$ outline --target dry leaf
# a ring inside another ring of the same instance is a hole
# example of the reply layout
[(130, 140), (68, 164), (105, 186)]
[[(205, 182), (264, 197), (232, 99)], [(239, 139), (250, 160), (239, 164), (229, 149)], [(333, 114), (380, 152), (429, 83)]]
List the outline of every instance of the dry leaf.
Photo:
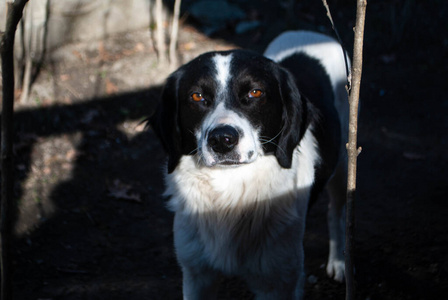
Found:
[(86, 124), (88, 124), (92, 122), (95, 117), (99, 115), (98, 111), (93, 109), (90, 110), (84, 114), (83, 118), (81, 119), (81, 123)]
[(22, 93), (22, 89), (15, 89), (14, 92), (14, 98), (16, 99), (20, 99)]
[(183, 50), (184, 50), (188, 51), (196, 48), (196, 43), (192, 41), (189, 42), (181, 44), (180, 48)]
[(80, 51), (74, 50), (72, 52), (74, 56), (76, 56), (79, 60), (84, 61), (84, 56)]
[(144, 44), (140, 42), (136, 44), (134, 48), (136, 52), (143, 52), (145, 48)]
[(385, 54), (380, 56), (380, 60), (385, 64), (391, 64), (396, 62), (396, 55), (394, 54)]
[(408, 159), (409, 160), (424, 160), (426, 157), (424, 155), (416, 153), (410, 152), (404, 152), (403, 154), (404, 158)]
[(131, 192), (131, 185), (126, 184), (122, 183), (119, 179), (115, 179), (117, 180), (114, 180), (113, 184), (108, 187), (108, 196), (116, 199), (125, 200), (141, 203), (141, 196), (135, 192)]
[(77, 158), (78, 154), (76, 150), (74, 149), (70, 149), (66, 154), (66, 160), (70, 162), (74, 161)]
[(42, 172), (44, 175), (48, 175), (52, 173), (51, 170), (51, 168), (47, 166), (48, 167), (44, 167), (42, 170)]
[(113, 94), (118, 92), (118, 87), (108, 79), (106, 79), (106, 92), (108, 95)]
[(109, 56), (109, 55), (106, 49), (105, 48), (104, 43), (101, 41), (98, 46), (98, 48), (99, 60), (104, 62), (108, 60)]
[(63, 81), (63, 82), (68, 80), (72, 78), (71, 77), (69, 74), (61, 74), (60, 76), (60, 80)]

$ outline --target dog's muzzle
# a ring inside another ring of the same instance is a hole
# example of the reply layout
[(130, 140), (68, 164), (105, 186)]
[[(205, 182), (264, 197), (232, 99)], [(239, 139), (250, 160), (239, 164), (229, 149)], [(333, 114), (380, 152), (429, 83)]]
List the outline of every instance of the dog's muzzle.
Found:
[(235, 167), (244, 164), (249, 164), (256, 160), (259, 152), (257, 131), (251, 126), (247, 119), (241, 117), (232, 112), (226, 114), (222, 113), (216, 116), (212, 115), (209, 120), (205, 120), (202, 128), (194, 134), (197, 136), (198, 153), (200, 159), (206, 167), (223, 166), (231, 166)]
[(209, 132), (207, 141), (209, 146), (215, 153), (225, 154), (233, 150), (236, 145), (238, 144), (240, 136), (238, 132), (234, 127), (227, 125), (223, 125), (215, 128)]

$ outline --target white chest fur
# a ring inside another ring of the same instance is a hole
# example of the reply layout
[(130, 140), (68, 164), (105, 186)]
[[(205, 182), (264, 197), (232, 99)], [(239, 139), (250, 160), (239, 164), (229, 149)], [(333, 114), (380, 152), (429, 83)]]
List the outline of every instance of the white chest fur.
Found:
[(314, 168), (319, 159), (312, 133), (309, 129), (294, 153), (292, 168), (288, 169), (280, 167), (274, 155), (261, 156), (253, 163), (236, 167), (216, 167), (210, 168), (199, 165), (194, 156), (184, 156), (174, 172), (166, 176), (167, 188), (165, 194), (170, 197), (169, 208), (176, 213), (175, 224), (175, 244), (179, 259), (199, 263), (208, 262), (226, 272), (232, 273), (235, 268), (240, 265), (245, 252), (251, 252), (250, 256), (257, 257), (256, 251), (262, 253), (264, 245), (274, 239), (290, 226), (304, 223), (310, 189), (314, 181)]

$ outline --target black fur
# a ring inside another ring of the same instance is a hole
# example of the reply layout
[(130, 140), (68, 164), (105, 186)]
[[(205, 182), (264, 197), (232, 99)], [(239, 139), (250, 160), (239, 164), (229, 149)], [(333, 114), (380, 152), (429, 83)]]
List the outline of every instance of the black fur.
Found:
[[(226, 106), (248, 118), (254, 127), (259, 129), (265, 154), (274, 154), (282, 167), (287, 168), (291, 167), (293, 152), (314, 117), (312, 106), (301, 96), (292, 74), (278, 64), (258, 54), (241, 50), (219, 52), (223, 55), (233, 54), (230, 75), (229, 89), (223, 100), (215, 98), (216, 83), (214, 80), (215, 72), (212, 58), (216, 52), (204, 54), (182, 67), (168, 78), (162, 94), (158, 115), (154, 118), (153, 127), (156, 133), (160, 137), (169, 157), (168, 164), (168, 172), (171, 173), (177, 165), (181, 156), (195, 154), (197, 149), (196, 138), (193, 133), (208, 112), (214, 108), (218, 101), (225, 101)], [(248, 90), (255, 87), (264, 91), (264, 95), (255, 101), (250, 101), (245, 98)], [(208, 102), (201, 105), (192, 102), (189, 98), (193, 92), (201, 92)]]
[[(218, 101), (225, 101), (226, 106), (249, 119), (254, 128), (259, 128), (265, 154), (274, 154), (283, 168), (291, 168), (293, 151), (299, 143), (309, 125), (314, 124), (314, 134), (319, 144), (319, 151), (323, 162), (316, 171), (323, 182), (316, 181), (316, 185), (324, 186), (337, 162), (340, 139), (340, 125), (337, 113), (333, 106), (324, 104), (334, 97), (329, 79), (319, 62), (303, 54), (297, 54), (287, 58), (278, 64), (260, 55), (248, 51), (237, 50), (230, 52), (219, 52), (224, 55), (234, 53), (230, 70), (231, 76), (227, 93), (223, 99), (216, 99), (215, 91), (216, 87), (214, 66), (212, 60), (215, 52), (204, 54), (182, 67), (169, 77), (163, 90), (158, 112), (152, 125), (168, 154), (168, 173), (174, 171), (182, 155), (194, 155), (197, 149), (196, 138), (193, 133), (207, 114), (213, 109)], [(244, 98), (248, 89), (258, 86), (266, 94), (255, 102)], [(198, 91), (202, 93), (207, 102), (203, 104), (191, 103), (190, 94)]]
[(334, 96), (331, 85), (330, 79), (325, 70), (318, 60), (311, 58), (304, 54), (296, 54), (286, 58), (280, 62), (282, 66), (291, 70), (295, 79), (295, 82), (304, 99), (303, 103), (311, 103), (316, 113), (315, 118), (313, 133), (318, 143), (319, 153), (321, 158), (321, 162), (316, 169), (316, 177), (311, 196), (310, 203), (310, 207), (315, 201), (319, 193), (324, 187), (331, 175), (338, 161), (341, 139), (341, 126), (337, 111), (333, 105), (328, 105), (334, 102)]
[(171, 173), (178, 164), (182, 154), (182, 140), (178, 120), (178, 105), (177, 84), (179, 77), (175, 72), (168, 78), (162, 93), (161, 100), (156, 113), (150, 120), (151, 126), (158, 137), (161, 141), (164, 148), (168, 155), (168, 172)]

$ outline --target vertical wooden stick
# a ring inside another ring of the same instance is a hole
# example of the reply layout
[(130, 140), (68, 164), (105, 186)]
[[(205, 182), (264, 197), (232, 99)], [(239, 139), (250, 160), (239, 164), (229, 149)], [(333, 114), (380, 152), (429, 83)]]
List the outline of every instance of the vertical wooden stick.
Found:
[(357, 0), (356, 26), (355, 29), (353, 55), (353, 62), (351, 75), (348, 79), (351, 81), (349, 99), (350, 108), (349, 125), (349, 140), (347, 145), (348, 157), (348, 171), (347, 194), (346, 223), (346, 244), (345, 251), (346, 263), (345, 267), (346, 279), (346, 300), (353, 300), (355, 296), (354, 263), (353, 264), (354, 251), (353, 247), (354, 227), (354, 214), (356, 186), (357, 158), (361, 148), (358, 149), (357, 144), (358, 111), (362, 68), (362, 59), (363, 47), (364, 29), (367, 0)]
[(14, 179), (13, 174), (13, 126), (14, 98), (14, 63), (13, 55), (14, 41), (17, 25), (21, 18), (24, 7), (28, 0), (17, 0), (15, 1), (7, 0), (7, 21), (5, 31), (1, 41), (0, 47), (2, 63), (1, 62), (2, 72), (3, 93), (1, 127), (1, 169), (2, 173), (1, 184), (0, 247), (1, 256), (0, 254), (1, 300), (12, 300), (12, 282), (11, 278), (12, 272), (12, 253), (11, 249), (12, 233), (11, 207), (14, 203), (13, 198)]

